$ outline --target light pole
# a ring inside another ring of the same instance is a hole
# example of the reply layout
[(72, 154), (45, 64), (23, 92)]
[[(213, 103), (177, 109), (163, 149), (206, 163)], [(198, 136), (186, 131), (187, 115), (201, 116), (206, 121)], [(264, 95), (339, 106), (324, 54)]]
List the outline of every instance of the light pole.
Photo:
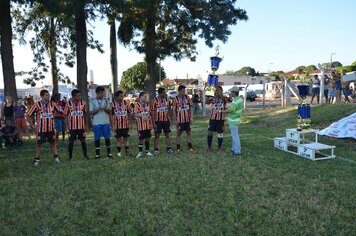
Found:
[(330, 70), (332, 67), (332, 59), (333, 55), (337, 54), (335, 53), (331, 53), (330, 58)]
[(271, 69), (271, 65), (273, 65), (273, 62), (270, 62), (268, 68), (268, 73), (269, 75), (271, 71), (270, 67)]

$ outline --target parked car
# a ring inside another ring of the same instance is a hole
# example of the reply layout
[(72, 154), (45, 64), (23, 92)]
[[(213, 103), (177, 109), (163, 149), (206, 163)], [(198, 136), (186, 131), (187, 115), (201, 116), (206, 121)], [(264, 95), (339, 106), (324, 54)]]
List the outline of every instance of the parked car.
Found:
[(246, 99), (251, 101), (255, 101), (257, 96), (257, 95), (254, 91), (250, 90), (248, 91), (247, 91), (246, 95)]
[(170, 91), (166, 91), (168, 92), (166, 93), (169, 98), (172, 99), (178, 95), (178, 92), (174, 90), (168, 90)]

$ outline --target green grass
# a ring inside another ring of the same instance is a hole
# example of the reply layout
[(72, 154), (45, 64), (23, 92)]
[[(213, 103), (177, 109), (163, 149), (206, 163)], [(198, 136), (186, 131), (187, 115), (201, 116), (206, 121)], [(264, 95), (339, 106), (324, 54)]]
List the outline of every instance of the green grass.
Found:
[[(20, 148), (0, 152), (0, 235), (69, 235), (146, 234), (198, 234), (202, 235), (221, 234), (250, 234), (277, 235), (306, 234), (351, 235), (356, 233), (356, 191), (355, 187), (356, 167), (356, 149), (355, 140), (322, 137), (321, 142), (336, 145), (336, 155), (342, 158), (313, 162), (273, 148), (273, 137), (284, 136), (284, 130), (295, 126), (295, 108), (274, 109), (245, 113), (240, 129), (243, 154), (242, 158), (234, 158), (228, 154), (206, 153), (206, 138), (207, 120), (195, 119), (193, 129), (193, 145), (198, 151), (194, 154), (187, 153), (185, 144), (181, 154), (170, 157), (162, 154), (159, 158), (136, 160), (132, 158), (112, 161), (102, 160), (82, 161), (80, 145), (76, 143), (74, 162), (65, 161), (59, 164), (54, 163), (47, 144), (45, 146), (40, 167), (35, 168), (31, 164), (33, 153), (33, 141)], [(323, 128), (332, 122), (354, 112), (356, 107), (352, 105), (325, 105), (312, 108), (313, 128)], [(227, 127), (223, 146), (228, 150), (231, 144), (231, 138)], [(131, 152), (135, 153), (137, 149), (135, 137), (131, 136)], [(66, 145), (60, 144), (60, 155), (66, 156)], [(93, 141), (89, 140), (90, 155), (94, 155)]]

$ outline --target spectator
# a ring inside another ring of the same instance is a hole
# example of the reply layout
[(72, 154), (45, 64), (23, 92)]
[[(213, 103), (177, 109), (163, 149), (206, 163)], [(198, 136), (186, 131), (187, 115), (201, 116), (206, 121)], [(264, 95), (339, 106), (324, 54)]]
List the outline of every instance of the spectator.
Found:
[(54, 122), (56, 134), (55, 133), (57, 143), (59, 139), (59, 134), (62, 133), (62, 139), (63, 143), (65, 139), (65, 134), (66, 128), (64, 111), (66, 103), (67, 102), (61, 101), (61, 95), (60, 93), (56, 93), (53, 97), (53, 102), (57, 105), (58, 109), (59, 110), (55, 112), (54, 118)]
[(328, 84), (328, 103), (332, 104), (334, 101), (336, 94), (336, 82), (334, 78), (335, 77), (332, 77)]
[[(0, 130), (1, 132), (1, 134), (5, 142), (6, 146), (10, 146), (10, 147), (14, 145), (18, 140), (18, 132), (19, 134), (17, 127), (12, 124), (10, 120), (6, 120), (5, 122), (5, 126)], [(21, 142), (19, 142), (20, 145), (24, 144)]]
[[(349, 82), (345, 81), (342, 81), (342, 92), (345, 98), (345, 103), (350, 103), (349, 94), (350, 94), (349, 91)], [(346, 70), (343, 70), (342, 73), (343, 76), (346, 75)]]
[(319, 104), (320, 88), (320, 81), (318, 75), (314, 75), (314, 78), (312, 80), (312, 94), (311, 103), (312, 105), (315, 96), (316, 96), (317, 100), (318, 105)]
[(194, 94), (192, 100), (193, 104), (193, 108), (194, 114), (198, 114), (197, 113), (199, 110), (199, 98), (198, 94)]
[(25, 116), (26, 111), (26, 107), (23, 105), (23, 101), (20, 97), (17, 101), (17, 105), (14, 108), (16, 121), (16, 125), (19, 131), (19, 138), (22, 143), (22, 139), (24, 133), (25, 134), (29, 137), (27, 138), (30, 139), (30, 136), (27, 127)]
[(2, 116), (3, 114), (2, 120), (6, 121), (10, 121), (11, 125), (13, 126), (17, 125), (15, 124), (14, 111), (14, 105), (13, 98), (11, 96), (7, 96), (5, 97), (5, 101), (2, 105)]
[(324, 77), (324, 93), (325, 101), (327, 104), (328, 100), (328, 89), (329, 79), (328, 75), (325, 74)]

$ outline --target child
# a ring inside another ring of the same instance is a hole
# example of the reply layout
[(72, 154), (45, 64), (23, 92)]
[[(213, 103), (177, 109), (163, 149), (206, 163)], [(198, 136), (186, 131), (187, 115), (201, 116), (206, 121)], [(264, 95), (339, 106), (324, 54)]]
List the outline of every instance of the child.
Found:
[(139, 136), (139, 151), (137, 155), (136, 154), (136, 158), (140, 158), (143, 154), (142, 150), (143, 148), (143, 143), (145, 140), (145, 144), (146, 156), (153, 157), (153, 155), (149, 150), (151, 134), (152, 125), (152, 121), (150, 113), (150, 106), (147, 102), (147, 93), (142, 91), (139, 95), (139, 100), (137, 104), (135, 105), (134, 109), (134, 113), (136, 118), (137, 124), (137, 129)]
[(25, 134), (29, 137), (27, 138), (30, 139), (30, 136), (27, 127), (25, 116), (26, 111), (26, 107), (23, 105), (23, 101), (20, 97), (17, 101), (17, 105), (14, 107), (16, 122), (17, 127), (19, 130), (19, 140), (22, 144), (22, 140), (23, 134)]
[(117, 152), (117, 157), (121, 157), (121, 139), (123, 138), (125, 149), (125, 154), (127, 157), (130, 155), (129, 150), (129, 142), (128, 137), (130, 136), (129, 133), (129, 129), (132, 128), (132, 119), (131, 115), (132, 113), (132, 109), (129, 103), (123, 99), (124, 97), (124, 92), (120, 90), (116, 92), (115, 93), (115, 99), (112, 103), (111, 106), (112, 108), (113, 122), (112, 126), (116, 133), (116, 143), (118, 154)]

